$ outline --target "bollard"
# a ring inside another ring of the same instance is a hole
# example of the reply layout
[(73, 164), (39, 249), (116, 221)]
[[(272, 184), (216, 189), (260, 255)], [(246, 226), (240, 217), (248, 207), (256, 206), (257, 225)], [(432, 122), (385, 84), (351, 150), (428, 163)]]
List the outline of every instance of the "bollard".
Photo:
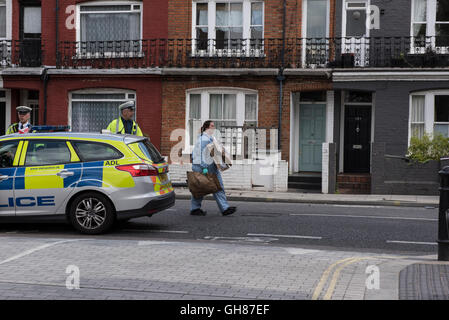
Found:
[(438, 234), (438, 261), (449, 261), (449, 166), (446, 166), (439, 172), (441, 184), (439, 189), (440, 191), (439, 213)]

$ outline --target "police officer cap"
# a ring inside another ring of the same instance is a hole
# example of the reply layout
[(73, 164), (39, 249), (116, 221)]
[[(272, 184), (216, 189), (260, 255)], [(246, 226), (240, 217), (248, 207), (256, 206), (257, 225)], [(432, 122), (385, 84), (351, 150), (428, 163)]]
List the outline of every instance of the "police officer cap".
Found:
[(19, 106), (15, 109), (19, 112), (31, 112), (32, 109), (30, 107), (26, 106)]
[(119, 110), (121, 111), (128, 108), (134, 109), (135, 107), (135, 102), (133, 101), (129, 101), (124, 103), (119, 106)]

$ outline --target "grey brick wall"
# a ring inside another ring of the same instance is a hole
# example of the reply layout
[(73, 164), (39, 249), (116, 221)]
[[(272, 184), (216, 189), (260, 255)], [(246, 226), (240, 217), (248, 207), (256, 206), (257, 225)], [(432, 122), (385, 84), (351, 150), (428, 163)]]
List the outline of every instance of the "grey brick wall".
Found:
[[(374, 140), (372, 156), (372, 194), (399, 194), (403, 193), (410, 194), (438, 194), (438, 175), (427, 177), (422, 176), (420, 170), (415, 170), (402, 161), (397, 160), (385, 161), (384, 154), (403, 156), (407, 153), (408, 140), (409, 97), (411, 92), (416, 91), (449, 88), (449, 81), (432, 82), (416, 81), (417, 82), (410, 81), (392, 82), (383, 81), (379, 82), (334, 83), (334, 89), (357, 90), (373, 91), (375, 94), (374, 104), (375, 112), (375, 119)], [(409, 181), (422, 181), (426, 183), (419, 185), (415, 184), (391, 187), (391, 181), (398, 181), (402, 175), (408, 175), (412, 177)], [(337, 152), (341, 151), (338, 147)]]

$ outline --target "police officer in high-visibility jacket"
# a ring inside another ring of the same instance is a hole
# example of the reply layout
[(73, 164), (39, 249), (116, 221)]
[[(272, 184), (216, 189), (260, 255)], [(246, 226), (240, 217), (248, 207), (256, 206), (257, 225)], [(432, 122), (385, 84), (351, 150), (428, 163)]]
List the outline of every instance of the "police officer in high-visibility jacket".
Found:
[(30, 124), (29, 120), (30, 118), (31, 108), (27, 106), (18, 106), (16, 109), (18, 113), (19, 121), (18, 123), (15, 123), (9, 126), (6, 132), (7, 136), (9, 134), (20, 133), (22, 134), (31, 132), (32, 125)]
[(114, 120), (108, 125), (107, 130), (113, 133), (122, 134), (130, 134), (139, 136), (143, 136), (142, 132), (137, 123), (133, 120), (135, 109), (135, 105), (134, 101), (129, 101), (124, 103), (119, 106), (120, 118)]

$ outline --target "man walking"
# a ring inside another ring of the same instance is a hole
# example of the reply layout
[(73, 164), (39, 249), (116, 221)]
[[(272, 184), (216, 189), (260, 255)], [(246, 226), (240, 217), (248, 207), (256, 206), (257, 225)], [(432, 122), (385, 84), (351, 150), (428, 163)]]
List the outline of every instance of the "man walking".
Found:
[(130, 134), (139, 136), (143, 136), (142, 132), (137, 123), (133, 120), (135, 109), (135, 101), (129, 101), (124, 103), (119, 106), (120, 116), (119, 118), (114, 120), (108, 125), (107, 130), (113, 133), (122, 134)]

